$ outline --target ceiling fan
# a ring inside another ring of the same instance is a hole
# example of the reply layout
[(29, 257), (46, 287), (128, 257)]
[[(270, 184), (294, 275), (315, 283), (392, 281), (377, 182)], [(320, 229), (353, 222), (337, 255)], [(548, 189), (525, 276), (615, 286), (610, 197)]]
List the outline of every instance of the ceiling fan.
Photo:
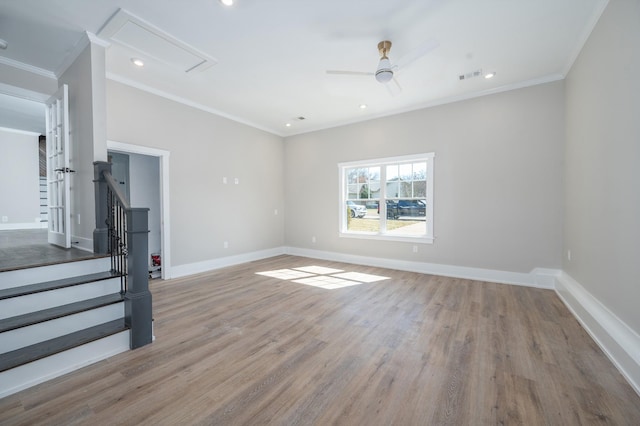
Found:
[(385, 40), (378, 43), (377, 47), (380, 54), (380, 59), (375, 72), (350, 71), (340, 70), (327, 70), (326, 74), (337, 75), (366, 76), (374, 76), (379, 83), (384, 84), (391, 95), (394, 96), (399, 93), (402, 89), (398, 81), (395, 77), (395, 74), (405, 68), (410, 64), (439, 46), (438, 42), (434, 40), (428, 40), (416, 49), (410, 52), (399, 60), (396, 64), (392, 65), (388, 56), (392, 45), (391, 41)]

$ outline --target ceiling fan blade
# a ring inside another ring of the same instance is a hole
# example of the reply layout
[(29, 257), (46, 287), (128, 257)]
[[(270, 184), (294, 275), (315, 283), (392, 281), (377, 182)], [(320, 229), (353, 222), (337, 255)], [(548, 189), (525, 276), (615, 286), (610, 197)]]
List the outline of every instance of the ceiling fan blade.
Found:
[(401, 70), (422, 57), (428, 53), (439, 47), (439, 42), (434, 39), (429, 39), (416, 48), (406, 54), (401, 58), (397, 61), (395, 61), (395, 67)]
[(371, 72), (350, 71), (338, 70), (327, 70), (326, 73), (332, 75), (343, 75), (364, 76), (372, 76), (375, 74)]
[(392, 97), (396, 96), (402, 92), (402, 88), (399, 83), (395, 76), (392, 80), (385, 84), (384, 85), (387, 90)]

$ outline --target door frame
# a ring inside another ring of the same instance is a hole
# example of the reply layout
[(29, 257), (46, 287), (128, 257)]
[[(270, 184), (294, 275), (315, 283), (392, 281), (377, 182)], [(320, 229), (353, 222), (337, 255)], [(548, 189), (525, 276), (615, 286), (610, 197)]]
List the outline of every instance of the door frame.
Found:
[(161, 276), (162, 280), (171, 279), (170, 222), (169, 160), (170, 155), (169, 151), (137, 145), (115, 141), (107, 140), (107, 150), (116, 152), (138, 154), (159, 158), (160, 174), (160, 201), (161, 241), (162, 261)]

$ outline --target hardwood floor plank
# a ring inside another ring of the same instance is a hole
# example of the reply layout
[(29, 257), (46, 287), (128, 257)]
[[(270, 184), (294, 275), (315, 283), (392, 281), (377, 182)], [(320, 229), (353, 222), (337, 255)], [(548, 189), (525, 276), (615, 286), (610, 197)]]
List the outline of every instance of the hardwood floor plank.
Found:
[[(640, 424), (640, 399), (552, 291), (412, 273), (288, 256), (280, 256), (199, 275), (152, 283), (156, 341), (150, 345), (114, 357), (0, 400), (0, 424), (168, 425), (185, 424), (253, 425), (258, 424), (291, 425), (544, 424)], [(261, 272), (319, 266), (378, 276), (386, 279), (330, 290), (257, 274)]]

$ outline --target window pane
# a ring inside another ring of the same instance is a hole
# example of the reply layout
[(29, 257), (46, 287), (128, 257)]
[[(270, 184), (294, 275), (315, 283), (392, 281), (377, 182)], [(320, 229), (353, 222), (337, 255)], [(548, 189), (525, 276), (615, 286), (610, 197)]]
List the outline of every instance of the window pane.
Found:
[(347, 185), (347, 199), (357, 199), (358, 195), (358, 184), (351, 184)]
[(346, 211), (347, 209), (347, 230), (354, 232), (373, 233), (379, 233), (379, 217), (377, 207), (379, 202), (375, 201), (347, 201)]
[(387, 234), (398, 236), (420, 236), (426, 234), (425, 209), (426, 205), (422, 200), (401, 199), (396, 202), (387, 201)]
[(427, 229), (425, 220), (387, 220), (387, 230), (386, 235), (397, 236), (412, 236), (416, 237), (425, 235)]
[(386, 186), (386, 194), (387, 198), (397, 198), (399, 194), (399, 191), (398, 186), (399, 182), (395, 181), (393, 182), (388, 182)]
[(358, 170), (358, 182), (361, 183), (366, 182), (368, 179), (368, 168), (361, 168), (359, 169)]
[(398, 165), (390, 165), (386, 167), (386, 178), (388, 182), (391, 181), (397, 181), (399, 177)]
[(366, 199), (370, 198), (369, 192), (370, 193), (369, 185), (366, 183), (362, 183), (364, 184), (360, 184), (359, 194), (359, 198), (362, 199)]
[(346, 179), (348, 184), (353, 184), (357, 183), (357, 177), (358, 173), (357, 169), (353, 168), (346, 170), (346, 175), (347, 179)]
[(418, 220), (424, 220), (426, 209), (425, 211), (426, 204), (423, 200), (407, 199), (401, 199), (397, 201), (398, 214), (400, 218), (418, 218)]
[(400, 179), (404, 181), (408, 181), (412, 179), (412, 164), (403, 164), (399, 166), (400, 172)]
[(380, 181), (380, 167), (370, 167), (369, 170), (369, 180), (374, 181)]
[(401, 181), (399, 184), (399, 189), (400, 189), (399, 193), (399, 197), (412, 197), (412, 183), (410, 182)]
[(422, 162), (418, 163), (414, 163), (413, 166), (413, 179), (416, 180), (425, 180), (426, 178), (426, 162)]
[(422, 180), (420, 181), (414, 181), (413, 184), (413, 197), (418, 198), (426, 198), (426, 180)]
[(370, 181), (369, 182), (370, 198), (380, 198), (380, 177), (381, 179), (380, 167), (369, 167), (369, 177)]

